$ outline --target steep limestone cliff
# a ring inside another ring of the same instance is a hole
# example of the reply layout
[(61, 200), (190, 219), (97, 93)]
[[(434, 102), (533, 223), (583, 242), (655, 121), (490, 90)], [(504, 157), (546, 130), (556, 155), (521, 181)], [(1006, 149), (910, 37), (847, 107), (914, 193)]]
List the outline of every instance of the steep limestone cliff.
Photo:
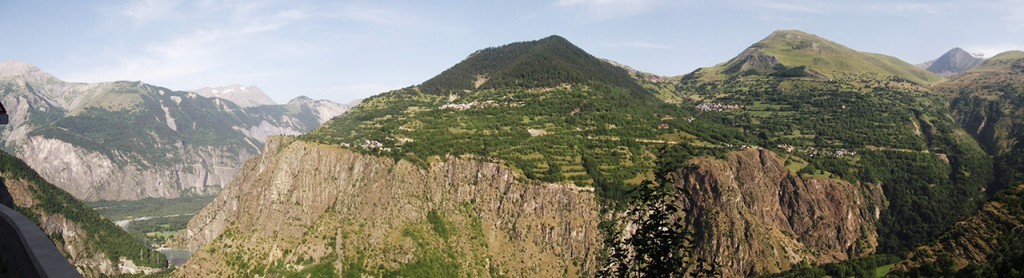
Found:
[(521, 277), (588, 276), (594, 273), (602, 243), (598, 201), (591, 189), (561, 184), (544, 184), (526, 180), (502, 164), (454, 157), (433, 160), (427, 165), (415, 165), (406, 161), (355, 153), (343, 148), (281, 138), (269, 141), (263, 154), (247, 162), (233, 183), (191, 221), (183, 236), (182, 246), (198, 251), (176, 274), (185, 277), (216, 276), (239, 273), (272, 275), (294, 272), (316, 274), (394, 274), (406, 276), (439, 275), (503, 276)]
[(694, 231), (694, 256), (708, 259), (717, 263), (725, 276), (729, 277), (778, 272), (789, 269), (803, 261), (814, 264), (834, 262), (863, 256), (873, 252), (877, 244), (874, 226), (885, 203), (880, 186), (868, 184), (853, 184), (840, 180), (799, 177), (786, 168), (782, 159), (771, 151), (751, 149), (728, 154), (727, 160), (704, 158), (693, 160), (697, 167), (678, 170), (670, 178), (679, 193), (679, 206), (688, 213), (683, 219)]

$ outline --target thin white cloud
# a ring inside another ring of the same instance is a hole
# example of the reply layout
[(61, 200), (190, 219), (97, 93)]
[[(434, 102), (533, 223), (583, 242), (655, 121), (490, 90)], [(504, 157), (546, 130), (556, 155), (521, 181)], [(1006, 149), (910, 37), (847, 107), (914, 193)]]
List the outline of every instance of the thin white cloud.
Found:
[(408, 26), (411, 22), (411, 17), (393, 10), (378, 8), (356, 7), (345, 7), (340, 12), (336, 13), (333, 17), (338, 19), (390, 26)]
[[(221, 2), (206, 2), (201, 5), (188, 7), (179, 5), (174, 6), (177, 10), (172, 9), (164, 12), (188, 15), (180, 24), (188, 23), (193, 29), (166, 38), (143, 43), (134, 52), (129, 49), (114, 57), (112, 62), (104, 66), (95, 66), (79, 72), (70, 73), (67, 78), (72, 81), (99, 82), (129, 79), (161, 84), (184, 86), (196, 86), (180, 82), (215, 82), (216, 76), (238, 76), (238, 72), (226, 72), (231, 68), (236, 68), (247, 59), (258, 59), (263, 57), (242, 57), (246, 54), (260, 49), (272, 54), (295, 53), (288, 48), (299, 45), (285, 41), (275, 42), (271, 45), (257, 44), (258, 39), (267, 37), (270, 33), (310, 17), (303, 9), (288, 9), (282, 10), (256, 3), (217, 6)], [(135, 13), (125, 13), (121, 19), (136, 23), (146, 11), (161, 5), (141, 1)], [(240, 82), (244, 80), (220, 81), (223, 82)], [(136, 30), (136, 32), (145, 32), (148, 30)]]
[(129, 18), (133, 24), (139, 25), (176, 16), (181, 0), (146, 0), (133, 2), (125, 6), (113, 7), (108, 10), (115, 14)]
[(936, 1), (923, 3), (915, 1), (847, 1), (825, 0), (821, 1), (801, 0), (742, 0), (739, 4), (780, 12), (814, 14), (895, 14), (899, 15), (912, 14), (945, 14), (971, 3), (957, 0), (951, 1)]
[(662, 44), (655, 43), (651, 42), (641, 41), (627, 41), (623, 42), (619, 42), (607, 43), (603, 45), (606, 47), (616, 49), (624, 48), (641, 49), (674, 49), (674, 47)]
[(1020, 0), (1005, 0), (1003, 1), (998, 1), (994, 3), (996, 8), (1003, 10), (1006, 14), (1002, 18), (1012, 30), (1016, 31), (1024, 29), (1024, 1)]
[(593, 15), (601, 18), (620, 17), (639, 14), (651, 11), (659, 7), (669, 4), (669, 1), (663, 0), (557, 0), (556, 5), (564, 7), (578, 7), (586, 10)]
[(762, 8), (779, 11), (801, 13), (806, 13), (819, 14), (827, 12), (829, 9), (807, 2), (799, 3), (772, 1), (751, 1), (750, 4)]
[(72, 73), (67, 78), (72, 81), (98, 82), (121, 80), (126, 78), (158, 83), (166, 82), (212, 70), (218, 66), (216, 57), (218, 49), (215, 44), (225, 36), (222, 32), (214, 30), (202, 30), (188, 35), (147, 45), (141, 55), (128, 55), (117, 58), (117, 62), (109, 66), (92, 68), (83, 72)]

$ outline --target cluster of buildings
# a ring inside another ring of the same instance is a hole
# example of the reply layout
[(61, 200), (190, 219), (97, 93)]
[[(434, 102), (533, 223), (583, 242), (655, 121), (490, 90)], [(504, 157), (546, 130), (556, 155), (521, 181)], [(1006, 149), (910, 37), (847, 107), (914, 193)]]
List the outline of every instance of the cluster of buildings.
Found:
[(439, 109), (445, 109), (462, 111), (475, 108), (488, 108), (502, 106), (514, 107), (518, 107), (524, 104), (521, 102), (499, 103), (492, 100), (487, 101), (483, 102), (474, 101), (469, 103), (458, 103), (460, 104), (451, 103), (440, 106)]
[(376, 150), (387, 151), (391, 151), (391, 148), (387, 147), (384, 147), (384, 144), (378, 141), (374, 140), (364, 140), (364, 143), (359, 147), (366, 149)]
[(740, 108), (736, 105), (725, 105), (717, 103), (711, 102), (705, 102), (707, 103), (702, 103), (696, 106), (696, 109), (706, 112), (720, 112), (728, 110), (735, 110)]
[(827, 156), (840, 157), (851, 156), (856, 155), (856, 151), (853, 151), (845, 149), (840, 149), (830, 150), (822, 149), (815, 147), (799, 148), (786, 144), (779, 144), (778, 147), (790, 153), (794, 151), (799, 151), (807, 154), (811, 157), (818, 156)]

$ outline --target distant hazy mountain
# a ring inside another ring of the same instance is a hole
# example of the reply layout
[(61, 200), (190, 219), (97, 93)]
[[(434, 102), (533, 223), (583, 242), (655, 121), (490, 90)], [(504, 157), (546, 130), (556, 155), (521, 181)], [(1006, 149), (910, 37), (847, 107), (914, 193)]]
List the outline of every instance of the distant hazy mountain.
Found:
[(358, 104), (358, 101), (354, 101), (353, 104), (340, 104), (327, 100), (315, 100), (305, 96), (300, 96), (289, 101), (285, 106), (288, 107), (292, 107), (296, 108), (307, 107), (311, 108), (313, 112), (321, 121), (321, 123), (325, 122), (336, 116), (341, 114)]
[(219, 87), (206, 87), (195, 90), (196, 93), (206, 97), (215, 97), (229, 100), (242, 107), (251, 107), (263, 105), (273, 105), (277, 104), (259, 88), (255, 86), (237, 85), (231, 85)]
[(937, 59), (918, 65), (919, 67), (924, 68), (931, 72), (944, 76), (948, 76), (966, 72), (984, 63), (985, 59), (979, 57), (969, 53), (958, 47), (950, 50)]
[(294, 135), (309, 131), (344, 110), (343, 106), (327, 101), (301, 101), (287, 105), (265, 105), (253, 107), (242, 107), (224, 99), (204, 97), (196, 93), (172, 90), (143, 83), (125, 81), (89, 84), (65, 82), (31, 65), (13, 62), (0, 63), (0, 94), (11, 118), (10, 124), (3, 127), (0, 140), (4, 149), (25, 161), (45, 178), (78, 198), (86, 200), (113, 199), (135, 199), (148, 197), (173, 198), (187, 192), (203, 193), (227, 184), (245, 159), (259, 153), (268, 135)]

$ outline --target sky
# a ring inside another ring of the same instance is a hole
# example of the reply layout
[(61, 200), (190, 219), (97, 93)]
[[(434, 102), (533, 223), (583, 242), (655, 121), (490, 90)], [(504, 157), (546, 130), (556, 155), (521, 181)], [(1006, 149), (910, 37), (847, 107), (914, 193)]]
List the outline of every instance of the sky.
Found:
[(934, 59), (953, 47), (990, 56), (1006, 50), (1024, 49), (1024, 0), (950, 0), (946, 1), (880, 0), (839, 1), (835, 0), (543, 0), (498, 1), (406, 1), (218, 0), (68, 1), (0, 0), (0, 61), (16, 61), (33, 64), (63, 80), (75, 82), (140, 81), (177, 90), (237, 84), (258, 86), (279, 104), (301, 95), (344, 103), (386, 91), (419, 84), (455, 64), (476, 50), (521, 41), (537, 40), (557, 33), (597, 57), (613, 60), (639, 70), (667, 76), (679, 75), (726, 61), (776, 30), (796, 29), (815, 34), (858, 50), (891, 55), (914, 64)]

